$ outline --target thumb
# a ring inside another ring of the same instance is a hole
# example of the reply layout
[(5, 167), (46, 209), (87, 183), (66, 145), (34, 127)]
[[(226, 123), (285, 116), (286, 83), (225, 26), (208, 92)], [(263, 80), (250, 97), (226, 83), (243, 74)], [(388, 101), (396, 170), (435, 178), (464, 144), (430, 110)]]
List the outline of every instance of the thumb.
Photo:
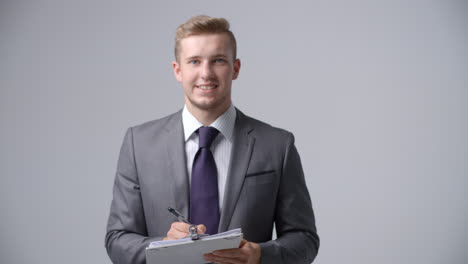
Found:
[(205, 234), (206, 230), (206, 226), (202, 224), (201, 224), (197, 226), (198, 233), (201, 234)]
[(242, 241), (240, 243), (239, 248), (242, 248), (248, 241), (244, 239), (242, 239)]

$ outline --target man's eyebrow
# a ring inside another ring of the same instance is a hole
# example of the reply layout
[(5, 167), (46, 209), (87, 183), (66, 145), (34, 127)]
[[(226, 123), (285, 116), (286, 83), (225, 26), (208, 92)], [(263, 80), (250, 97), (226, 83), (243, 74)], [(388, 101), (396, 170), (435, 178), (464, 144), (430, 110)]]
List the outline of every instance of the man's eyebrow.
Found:
[(212, 56), (214, 58), (215, 57), (219, 58), (220, 57), (226, 58), (229, 57), (223, 54), (217, 54)]
[[(199, 59), (203, 57), (199, 55), (193, 55), (195, 56), (191, 56), (183, 59), (185, 60), (183, 61), (190, 61), (195, 59)], [(224, 54), (217, 54), (210, 56), (210, 59), (215, 58), (227, 58), (229, 57)]]
[(199, 59), (201, 57), (197, 55), (193, 56), (183, 59), (185, 60), (188, 61), (195, 59)]

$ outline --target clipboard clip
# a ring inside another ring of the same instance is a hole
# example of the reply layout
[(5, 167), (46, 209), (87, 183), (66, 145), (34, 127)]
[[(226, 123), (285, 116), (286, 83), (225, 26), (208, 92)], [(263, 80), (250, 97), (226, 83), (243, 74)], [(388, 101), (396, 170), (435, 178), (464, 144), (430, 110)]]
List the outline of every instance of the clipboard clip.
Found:
[(197, 240), (204, 236), (207, 236), (207, 234), (200, 234), (199, 235), (197, 226), (193, 224), (191, 224), (186, 220), (184, 216), (175, 209), (168, 207), (168, 211), (176, 217), (179, 221), (189, 224), (189, 237), (193, 240)]
[(203, 236), (203, 234), (199, 234), (198, 231), (197, 226), (192, 224), (192, 225), (189, 226), (189, 231), (190, 237), (192, 240), (196, 240), (200, 239), (201, 236)]

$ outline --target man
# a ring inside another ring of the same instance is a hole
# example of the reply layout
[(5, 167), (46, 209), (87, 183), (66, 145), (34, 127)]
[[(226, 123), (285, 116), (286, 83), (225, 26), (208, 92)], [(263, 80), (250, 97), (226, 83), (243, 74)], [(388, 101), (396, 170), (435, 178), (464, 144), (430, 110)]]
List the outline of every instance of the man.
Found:
[[(203, 256), (210, 263), (311, 263), (317, 254), (319, 244), (311, 202), (304, 179), (302, 167), (292, 134), (249, 117), (234, 107), (231, 101), (231, 82), (238, 77), (241, 65), (236, 56), (236, 41), (225, 19), (196, 15), (177, 29), (173, 70), (176, 78), (184, 88), (185, 104), (183, 110), (163, 118), (130, 128), (127, 132), (120, 152), (106, 237), (106, 248), (113, 263), (145, 263), (145, 249), (151, 241), (182, 238), (188, 235), (188, 224), (177, 222), (167, 210), (169, 206), (175, 208), (197, 225), (200, 232), (211, 234), (241, 227), (245, 239), (237, 249), (219, 250)], [(273, 223), (276, 227), (277, 240), (272, 240)]]

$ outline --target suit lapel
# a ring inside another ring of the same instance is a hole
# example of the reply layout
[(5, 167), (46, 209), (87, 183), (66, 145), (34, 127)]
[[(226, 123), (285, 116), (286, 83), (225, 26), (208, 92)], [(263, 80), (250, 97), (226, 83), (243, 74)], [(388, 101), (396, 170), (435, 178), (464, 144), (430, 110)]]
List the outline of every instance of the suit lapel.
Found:
[(177, 112), (173, 118), (169, 120), (167, 126), (165, 127), (167, 134), (166, 149), (168, 157), (168, 171), (171, 172), (167, 176), (172, 178), (172, 185), (171, 185), (173, 197), (173, 201), (172, 206), (175, 206), (177, 210), (187, 217), (189, 213), (189, 191), (188, 176), (186, 166), (186, 160), (183, 128), (181, 111)]
[(249, 134), (252, 129), (248, 123), (245, 115), (237, 109), (237, 115), (234, 134), (234, 138), (232, 147), (231, 158), (225, 190), (224, 200), (220, 220), (219, 231), (221, 232), (226, 231), (229, 225), (240, 194), (251, 156), (255, 141), (255, 138), (249, 135)]

